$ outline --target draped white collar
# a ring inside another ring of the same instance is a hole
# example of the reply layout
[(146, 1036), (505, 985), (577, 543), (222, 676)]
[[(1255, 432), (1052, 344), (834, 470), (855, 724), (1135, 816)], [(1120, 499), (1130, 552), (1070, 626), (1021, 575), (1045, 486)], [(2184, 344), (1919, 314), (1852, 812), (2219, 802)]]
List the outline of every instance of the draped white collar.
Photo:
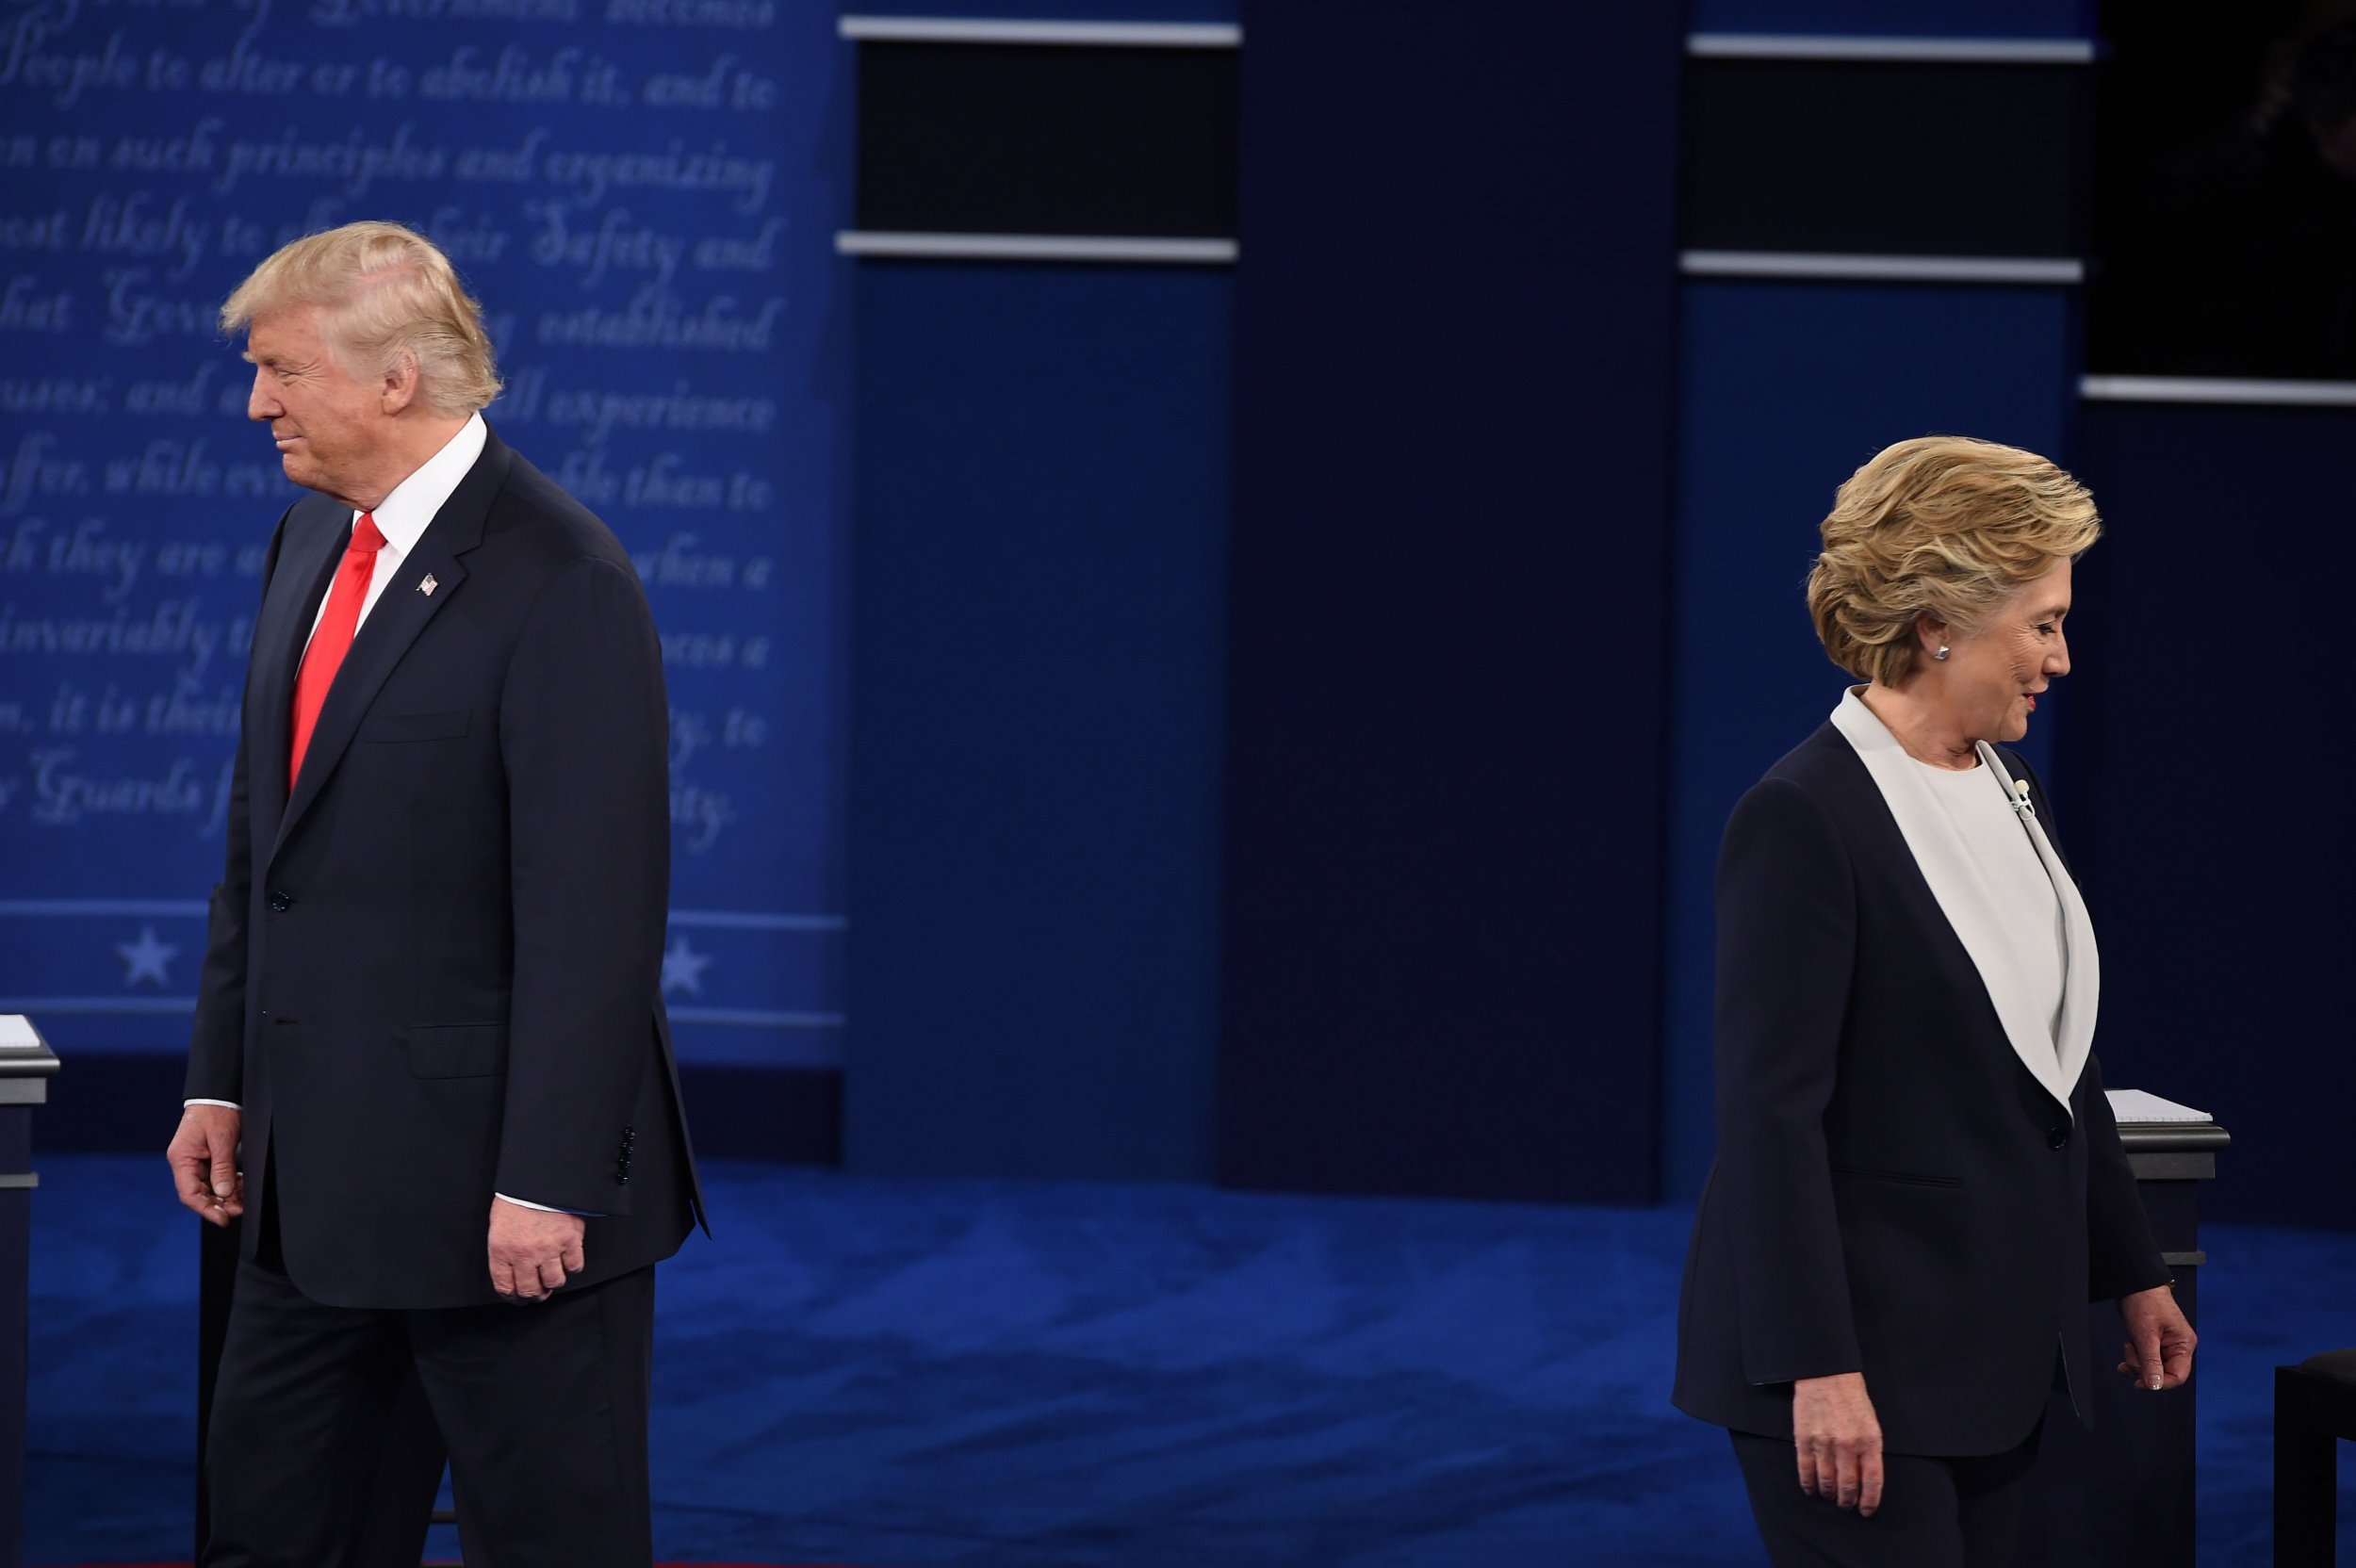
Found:
[(2063, 914), (2065, 990), (2057, 1026), (2043, 1017), (2006, 974), (1999, 933), (2024, 913), (1997, 904), (1985, 879), (1968, 874), (1953, 841), (1953, 829), (1934, 796), (1934, 785), (1852, 687), (1830, 720), (1858, 754), (1895, 820), (1935, 899), (1977, 970), (2016, 1055), (2066, 1110), (2091, 1049), (2099, 1001), (2100, 958), (2089, 919), (2075, 885), (2026, 800), (2025, 783), (2016, 786), (1991, 746), (1980, 742), (1978, 750), (1989, 785), (2017, 802), (2016, 809), (2051, 880)]

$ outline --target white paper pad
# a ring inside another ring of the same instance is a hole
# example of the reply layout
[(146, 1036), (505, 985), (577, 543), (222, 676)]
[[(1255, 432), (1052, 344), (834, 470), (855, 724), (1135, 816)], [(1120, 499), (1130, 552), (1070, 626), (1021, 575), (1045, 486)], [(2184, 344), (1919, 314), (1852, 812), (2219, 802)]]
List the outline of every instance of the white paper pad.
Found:
[(2132, 1089), (2114, 1089), (2105, 1091), (2116, 1120), (2119, 1122), (2156, 1123), (2208, 1122), (2214, 1120), (2209, 1113), (2184, 1105), (2141, 1090)]
[(42, 1043), (26, 1016), (20, 1014), (0, 1014), (0, 1054), (35, 1052), (42, 1049)]

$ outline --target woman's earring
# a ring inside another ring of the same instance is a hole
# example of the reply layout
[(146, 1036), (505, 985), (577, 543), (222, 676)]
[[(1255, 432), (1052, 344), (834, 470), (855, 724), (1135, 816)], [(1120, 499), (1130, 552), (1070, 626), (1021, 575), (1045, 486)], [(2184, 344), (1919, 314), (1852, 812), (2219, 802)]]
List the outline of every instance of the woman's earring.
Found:
[(1933, 658), (1937, 661), (1945, 662), (1950, 656), (1951, 650), (1949, 646), (1942, 645), (1934, 651)]

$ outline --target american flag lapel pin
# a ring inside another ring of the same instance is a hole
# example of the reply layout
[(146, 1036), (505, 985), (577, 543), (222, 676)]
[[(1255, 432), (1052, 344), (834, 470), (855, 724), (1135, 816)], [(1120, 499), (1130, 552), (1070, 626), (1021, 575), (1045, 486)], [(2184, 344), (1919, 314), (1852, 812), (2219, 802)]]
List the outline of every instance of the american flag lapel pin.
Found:
[(438, 585), (437, 580), (430, 572), (422, 580), (418, 585), (418, 592), (430, 597), (434, 592)]

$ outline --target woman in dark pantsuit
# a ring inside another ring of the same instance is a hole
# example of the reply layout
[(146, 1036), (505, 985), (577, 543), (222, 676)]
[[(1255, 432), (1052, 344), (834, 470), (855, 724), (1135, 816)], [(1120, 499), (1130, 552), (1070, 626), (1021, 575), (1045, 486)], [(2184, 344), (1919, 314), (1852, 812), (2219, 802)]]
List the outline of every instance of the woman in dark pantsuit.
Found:
[(1922, 1568), (2011, 1563), (2047, 1398), (2065, 1388), (2083, 1421), (2091, 1407), (2085, 1303), (2118, 1298), (2128, 1348), (2119, 1368), (2155, 1392), (2188, 1378), (2195, 1343), (2151, 1236), (2091, 1054), (2101, 974), (2093, 930), (2053, 836), (2052, 811), (2035, 776), (2013, 751), (2049, 682), (2065, 674), (2072, 564), (2101, 531), (2092, 499), (2070, 476), (2036, 454), (1978, 440), (1937, 436), (1900, 443), (1874, 456), (1840, 489), (1807, 594), (1819, 634), (1834, 662), (1859, 676), (1825, 724), (1769, 770), (1734, 809), (1719, 859), (1716, 1027), (1719, 1151), (1698, 1213), (1684, 1280), (1675, 1402), (1728, 1431), (1773, 1561)]

